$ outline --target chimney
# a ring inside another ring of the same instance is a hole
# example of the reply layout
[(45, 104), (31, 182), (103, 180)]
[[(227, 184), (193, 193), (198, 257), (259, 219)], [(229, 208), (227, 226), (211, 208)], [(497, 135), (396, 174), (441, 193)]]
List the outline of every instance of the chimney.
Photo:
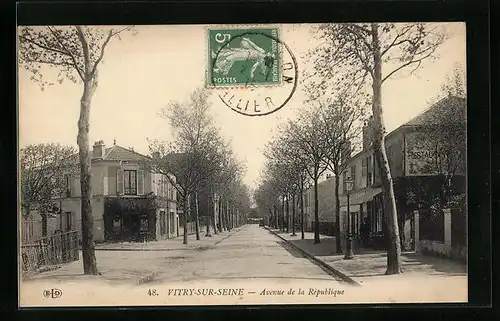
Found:
[(363, 151), (369, 150), (371, 147), (371, 138), (372, 140), (371, 130), (370, 126), (372, 121), (372, 116), (370, 116), (370, 118), (364, 122), (364, 124), (362, 130), (362, 139)]
[(96, 141), (93, 146), (93, 157), (91, 158), (101, 158), (104, 156), (105, 152), (105, 145), (102, 139), (98, 141)]

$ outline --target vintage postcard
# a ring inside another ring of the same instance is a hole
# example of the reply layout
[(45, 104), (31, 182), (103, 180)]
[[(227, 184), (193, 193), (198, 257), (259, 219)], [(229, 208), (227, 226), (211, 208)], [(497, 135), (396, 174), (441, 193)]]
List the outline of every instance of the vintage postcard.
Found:
[(466, 23), (352, 23), (298, 24), (89, 26), (18, 26), (19, 219), (19, 307), (82, 306), (160, 306), (468, 302), (467, 263), (466, 120)]

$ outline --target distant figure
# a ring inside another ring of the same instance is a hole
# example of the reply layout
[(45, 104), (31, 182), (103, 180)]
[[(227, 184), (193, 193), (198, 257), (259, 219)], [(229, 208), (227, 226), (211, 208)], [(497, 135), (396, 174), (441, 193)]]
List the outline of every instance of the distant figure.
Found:
[(362, 223), (360, 227), (360, 232), (362, 239), (362, 243), (364, 247), (368, 246), (369, 240), (369, 234), (370, 226), (368, 218), (364, 218)]

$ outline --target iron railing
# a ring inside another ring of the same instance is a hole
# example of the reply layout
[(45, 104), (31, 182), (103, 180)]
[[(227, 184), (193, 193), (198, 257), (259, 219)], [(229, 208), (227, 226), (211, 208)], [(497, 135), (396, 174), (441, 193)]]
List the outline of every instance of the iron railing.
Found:
[(419, 240), (425, 240), (436, 241), (444, 243), (444, 215), (442, 210), (435, 210), (425, 209), (423, 210), (419, 210)]
[(21, 266), (23, 275), (38, 271), (43, 267), (54, 266), (79, 260), (79, 244), (78, 231), (68, 231), (70, 232), (57, 233), (48, 237), (44, 237), (26, 244), (21, 244)]

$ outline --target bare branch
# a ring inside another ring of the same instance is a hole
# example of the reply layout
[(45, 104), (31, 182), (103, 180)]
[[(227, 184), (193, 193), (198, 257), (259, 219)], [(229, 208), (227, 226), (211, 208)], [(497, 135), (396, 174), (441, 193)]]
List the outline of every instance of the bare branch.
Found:
[(73, 61), (74, 67), (82, 81), (85, 80), (82, 70), (79, 69), (78, 63), (74, 55), (69, 51), (61, 40), (59, 36), (55, 30), (53, 30), (49, 25), (48, 27), (49, 31), (53, 34), (56, 39), (63, 49), (71, 59)]

